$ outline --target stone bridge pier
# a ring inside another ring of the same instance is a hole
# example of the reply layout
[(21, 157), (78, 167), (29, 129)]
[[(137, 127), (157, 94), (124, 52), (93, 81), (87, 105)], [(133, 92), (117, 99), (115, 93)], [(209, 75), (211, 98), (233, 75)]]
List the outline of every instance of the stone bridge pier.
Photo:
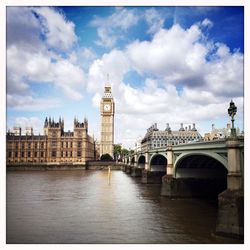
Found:
[(134, 177), (142, 177), (142, 173), (145, 168), (147, 168), (148, 163), (147, 160), (148, 155), (146, 154), (147, 155), (140, 154), (142, 155), (137, 155), (137, 164), (133, 165), (135, 166), (131, 169), (131, 176)]
[(143, 171), (142, 169), (142, 180), (141, 178), (142, 183), (145, 183), (158, 184), (162, 183), (162, 176), (165, 175), (166, 171), (167, 163), (168, 162), (166, 154), (162, 152), (160, 153), (156, 151), (155, 152), (151, 152), (151, 155), (148, 151), (145, 155), (145, 167)]
[(228, 139), (226, 143), (228, 150), (228, 166), (227, 185), (227, 189), (223, 192), (219, 194), (218, 199), (218, 213), (216, 229), (216, 234), (227, 236), (231, 236), (239, 238), (244, 238), (244, 201), (243, 178), (243, 157), (241, 157), (240, 153), (239, 141), (233, 137)]

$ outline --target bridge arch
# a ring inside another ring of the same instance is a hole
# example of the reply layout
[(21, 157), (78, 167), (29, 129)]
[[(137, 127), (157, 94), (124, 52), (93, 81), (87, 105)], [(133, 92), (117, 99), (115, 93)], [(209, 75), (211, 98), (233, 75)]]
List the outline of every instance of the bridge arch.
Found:
[(131, 159), (131, 164), (132, 166), (135, 162), (135, 158), (134, 155)]
[(167, 162), (167, 156), (163, 154), (159, 153), (156, 153), (151, 156), (150, 161), (149, 167), (150, 171), (155, 171), (166, 172)]
[(129, 164), (129, 157), (127, 157), (126, 160), (126, 164)]
[(174, 164), (174, 177), (177, 179), (187, 180), (186, 183), (188, 183), (186, 188), (199, 193), (202, 196), (206, 196), (215, 197), (227, 188), (227, 173), (228, 173), (226, 160), (222, 157), (215, 153), (186, 153), (179, 156), (176, 160)]
[(174, 163), (174, 174), (176, 179), (176, 170), (177, 168), (184, 159), (188, 157), (197, 156), (204, 156), (209, 158), (207, 159), (211, 158), (217, 161), (227, 169), (228, 169), (228, 164), (226, 159), (216, 153), (210, 152), (203, 152), (195, 153), (191, 152), (193, 153), (183, 153), (179, 156), (176, 159)]
[(144, 155), (140, 155), (138, 159), (138, 166), (139, 168), (143, 168), (144, 169), (145, 168), (146, 158)]

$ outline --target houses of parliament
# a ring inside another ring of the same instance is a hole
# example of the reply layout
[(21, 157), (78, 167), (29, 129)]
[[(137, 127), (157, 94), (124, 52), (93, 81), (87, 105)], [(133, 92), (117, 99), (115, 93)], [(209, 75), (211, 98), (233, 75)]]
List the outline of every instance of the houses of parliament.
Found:
[(93, 137), (88, 134), (88, 121), (85, 117), (82, 123), (76, 117), (73, 122), (73, 131), (64, 132), (64, 120), (60, 118), (58, 122), (46, 117), (44, 122), (43, 135), (33, 135), (33, 128), (26, 129), (26, 133), (23, 135), (20, 127), (15, 127), (12, 131), (8, 131), (6, 137), (6, 161), (7, 165), (24, 164), (75, 164), (79, 165), (88, 163), (86, 161), (97, 160), (104, 154), (110, 154), (113, 158), (114, 136), (114, 101), (112, 95), (110, 86), (106, 85), (100, 105), (101, 127), (100, 125), (101, 133), (100, 143), (96, 143)]

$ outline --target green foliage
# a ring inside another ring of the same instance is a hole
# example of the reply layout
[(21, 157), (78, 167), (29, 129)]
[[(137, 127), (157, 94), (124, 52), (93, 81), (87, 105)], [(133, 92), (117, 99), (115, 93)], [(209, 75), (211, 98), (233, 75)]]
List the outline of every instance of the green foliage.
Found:
[(128, 150), (124, 148), (122, 148), (121, 144), (115, 144), (114, 147), (114, 156), (115, 160), (121, 161), (122, 160), (124, 156), (129, 154), (129, 150)]
[(124, 156), (129, 154), (129, 150), (125, 149), (122, 149), (122, 155)]
[(130, 150), (129, 152), (130, 154), (134, 154), (134, 150)]
[(109, 154), (103, 154), (100, 159), (102, 161), (113, 161), (112, 155), (111, 157)]

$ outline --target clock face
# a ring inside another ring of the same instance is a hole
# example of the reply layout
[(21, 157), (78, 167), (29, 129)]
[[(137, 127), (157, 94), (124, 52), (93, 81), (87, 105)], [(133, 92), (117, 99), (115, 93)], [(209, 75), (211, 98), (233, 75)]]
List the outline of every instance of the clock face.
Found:
[(110, 104), (105, 104), (104, 107), (104, 111), (110, 111), (111, 109), (111, 108)]

